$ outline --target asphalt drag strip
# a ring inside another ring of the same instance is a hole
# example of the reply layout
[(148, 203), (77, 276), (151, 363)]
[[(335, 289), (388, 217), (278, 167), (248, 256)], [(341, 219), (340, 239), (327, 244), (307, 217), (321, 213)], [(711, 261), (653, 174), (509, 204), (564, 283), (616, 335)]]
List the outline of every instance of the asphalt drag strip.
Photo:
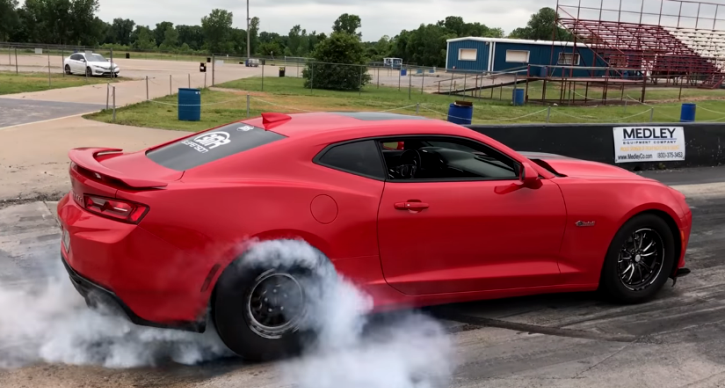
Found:
[(5, 98), (0, 98), (0, 131), (4, 128), (30, 123), (55, 119), (98, 111), (105, 108), (105, 105), (64, 102), (47, 101), (23, 99)]
[[(669, 280), (656, 300), (645, 304), (626, 306), (607, 304), (590, 293), (558, 294), (442, 306), (430, 310), (446, 327), (456, 347), (457, 368), (450, 387), (476, 387), (719, 387), (725, 384), (725, 239), (725, 167), (712, 168), (642, 173), (671, 185), (684, 193), (693, 211), (694, 224), (686, 260), (692, 273), (678, 281), (674, 288)], [(126, 386), (211, 387), (282, 387), (275, 365), (245, 365), (235, 359), (225, 359), (194, 366), (166, 364), (153, 368), (110, 369), (99, 367), (83, 367), (41, 363), (17, 369), (0, 369), (0, 386), (11, 388), (24, 386), (43, 387), (74, 387), (79, 386), (116, 387)], [(54, 216), (55, 203), (31, 202), (0, 208), (0, 285), (7, 287), (35, 284), (45, 277), (58, 260), (59, 231)], [(0, 343), (0, 352), (18, 352), (22, 344)]]

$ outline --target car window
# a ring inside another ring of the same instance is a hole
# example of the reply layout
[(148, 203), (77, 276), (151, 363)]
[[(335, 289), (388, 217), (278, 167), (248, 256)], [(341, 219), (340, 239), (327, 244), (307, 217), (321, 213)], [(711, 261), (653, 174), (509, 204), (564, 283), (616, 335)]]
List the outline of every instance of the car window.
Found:
[(237, 122), (212, 130), (203, 132), (198, 135), (179, 140), (151, 150), (145, 154), (148, 158), (165, 167), (179, 171), (183, 171), (209, 163), (231, 155), (255, 148), (285, 138), (282, 134)]
[(404, 149), (391, 149), (385, 146), (399, 139), (385, 139), (379, 141), (382, 149), (388, 179), (392, 181), (410, 182), (417, 181), (454, 181), (477, 180), (514, 180), (519, 178), (519, 166), (517, 162), (492, 148), (480, 143), (471, 140), (436, 136), (437, 137), (405, 138)]
[(80, 60), (81, 58), (81, 56), (77, 54), (73, 54), (71, 57), (72, 60)]
[(102, 55), (96, 54), (91, 54), (87, 55), (87, 60), (91, 62), (105, 62), (106, 60)]
[(384, 169), (377, 146), (373, 140), (366, 140), (340, 144), (326, 148), (316, 159), (316, 163), (332, 168), (343, 171), (376, 179), (385, 179)]

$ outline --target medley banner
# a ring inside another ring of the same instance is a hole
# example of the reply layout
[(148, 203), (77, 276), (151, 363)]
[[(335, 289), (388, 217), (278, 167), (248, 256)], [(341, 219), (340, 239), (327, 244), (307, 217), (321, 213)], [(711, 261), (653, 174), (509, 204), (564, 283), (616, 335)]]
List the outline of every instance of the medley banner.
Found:
[(683, 127), (657, 127), (638, 126), (634, 127), (613, 127), (615, 163), (646, 162), (669, 161), (680, 161), (685, 160), (685, 136)]

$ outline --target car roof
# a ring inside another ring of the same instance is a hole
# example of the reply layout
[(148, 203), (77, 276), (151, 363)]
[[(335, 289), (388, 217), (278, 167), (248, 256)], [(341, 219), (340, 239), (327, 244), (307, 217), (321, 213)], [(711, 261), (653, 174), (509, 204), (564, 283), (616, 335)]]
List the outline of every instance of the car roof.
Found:
[(266, 113), (262, 117), (249, 120), (243, 120), (245, 123), (270, 130), (291, 138), (308, 137), (327, 137), (331, 136), (356, 138), (363, 134), (367, 136), (376, 136), (437, 133), (449, 135), (466, 135), (471, 131), (462, 126), (441, 120), (424, 117), (386, 112), (367, 112), (354, 111), (350, 112), (317, 112), (290, 114)]

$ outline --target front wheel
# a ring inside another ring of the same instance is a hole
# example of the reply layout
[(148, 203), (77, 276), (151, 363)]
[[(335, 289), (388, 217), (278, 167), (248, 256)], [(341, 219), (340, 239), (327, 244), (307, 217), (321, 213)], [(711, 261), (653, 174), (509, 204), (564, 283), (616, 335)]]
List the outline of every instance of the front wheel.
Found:
[(88, 77), (92, 77), (93, 74), (91, 69), (92, 68), (88, 67), (86, 69), (86, 76)]
[(652, 214), (643, 214), (633, 218), (623, 225), (612, 241), (607, 254), (602, 271), (601, 280), (601, 289), (609, 298), (622, 303), (637, 303), (644, 302), (654, 297), (666, 282), (674, 265), (675, 255), (675, 246), (673, 234), (666, 222), (662, 218)]

